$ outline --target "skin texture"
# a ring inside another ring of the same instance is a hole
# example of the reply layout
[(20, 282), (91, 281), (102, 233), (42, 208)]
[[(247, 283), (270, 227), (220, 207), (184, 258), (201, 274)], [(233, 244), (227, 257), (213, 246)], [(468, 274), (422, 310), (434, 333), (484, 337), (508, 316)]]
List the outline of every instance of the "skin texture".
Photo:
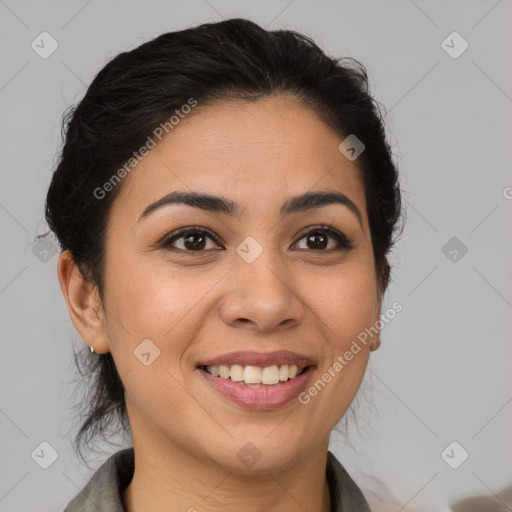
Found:
[[(209, 510), (282, 511), (329, 511), (330, 499), (325, 473), (329, 434), (351, 404), (364, 375), (370, 351), (379, 347), (378, 334), (305, 406), (296, 400), (274, 411), (253, 411), (232, 403), (207, 385), (195, 367), (200, 358), (241, 350), (269, 351), (284, 349), (306, 354), (318, 363), (308, 388), (346, 351), (361, 332), (379, 320), (381, 301), (378, 291), (361, 171), (337, 149), (342, 139), (315, 114), (292, 97), (279, 95), (252, 103), (238, 101), (199, 107), (156, 146), (123, 181), (122, 189), (111, 210), (107, 228), (104, 303), (100, 303), (96, 287), (84, 281), (66, 251), (58, 263), (59, 278), (72, 320), (83, 340), (99, 354), (111, 351), (125, 388), (136, 459), (135, 474), (123, 497), (127, 511)], [(174, 190), (203, 192), (232, 199), (243, 209), (239, 219), (185, 205), (169, 205), (138, 221), (142, 211), (150, 204)], [(361, 211), (362, 225), (347, 207), (336, 203), (280, 218), (279, 208), (291, 196), (329, 188), (347, 195)], [(157, 243), (178, 228), (194, 225), (209, 228), (217, 235), (217, 241), (206, 237), (202, 254), (180, 239), (171, 248), (159, 248)], [(343, 233), (355, 246), (348, 251), (329, 235), (327, 248), (318, 251), (305, 235), (304, 228), (325, 224)], [(264, 249), (256, 260), (248, 265), (234, 250), (249, 235)], [(149, 339), (160, 349), (160, 356), (145, 367), (133, 352), (144, 339)], [(263, 455), (255, 467), (245, 468), (236, 455), (250, 441)]]

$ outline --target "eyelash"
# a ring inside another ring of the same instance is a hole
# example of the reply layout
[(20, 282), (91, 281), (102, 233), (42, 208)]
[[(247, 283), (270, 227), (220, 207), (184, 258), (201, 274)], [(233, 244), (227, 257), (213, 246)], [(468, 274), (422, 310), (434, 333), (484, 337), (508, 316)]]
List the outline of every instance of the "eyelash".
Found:
[[(304, 238), (308, 235), (314, 233), (320, 233), (327, 234), (336, 240), (339, 245), (339, 248), (323, 249), (312, 249), (308, 252), (319, 253), (329, 253), (333, 251), (339, 251), (344, 250), (346, 251), (353, 250), (355, 247), (346, 236), (334, 229), (324, 225), (320, 225), (308, 229), (308, 231), (302, 233), (294, 245)], [(169, 235), (162, 243), (161, 248), (171, 250), (170, 246), (174, 242), (184, 237), (184, 235), (191, 234), (201, 234), (208, 235), (216, 244), (221, 245), (217, 240), (216, 235), (209, 229), (196, 226), (190, 226), (188, 227), (180, 228)], [(172, 248), (182, 252), (193, 254), (195, 253), (200, 254), (209, 250), (192, 251), (178, 248)]]

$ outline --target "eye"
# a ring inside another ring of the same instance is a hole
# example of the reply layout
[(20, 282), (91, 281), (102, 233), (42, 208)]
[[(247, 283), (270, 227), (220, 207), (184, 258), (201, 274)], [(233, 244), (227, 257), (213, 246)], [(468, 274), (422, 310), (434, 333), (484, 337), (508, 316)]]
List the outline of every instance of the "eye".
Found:
[[(215, 234), (207, 228), (200, 228), (192, 226), (180, 228), (180, 229), (170, 234), (162, 243), (162, 248), (169, 250), (176, 250), (190, 253), (194, 252), (199, 253), (211, 250), (220, 249), (219, 244), (216, 240)], [(299, 244), (301, 240), (305, 240), (306, 247), (299, 247), (300, 250), (309, 250), (317, 252), (329, 252), (337, 250), (350, 250), (355, 248), (345, 235), (327, 226), (323, 225), (311, 228), (305, 232), (295, 245)], [(329, 247), (329, 240), (334, 240), (334, 247)], [(213, 246), (208, 247), (208, 239), (213, 242)]]
[[(321, 252), (330, 252), (333, 250), (350, 250), (354, 248), (351, 242), (347, 238), (346, 236), (335, 230), (326, 226), (321, 226), (310, 229), (302, 237), (297, 244), (302, 240), (305, 240), (306, 247), (299, 247), (299, 249), (308, 249)], [(333, 247), (328, 247), (329, 243), (329, 239), (333, 239), (338, 244)]]
[[(214, 234), (209, 230), (205, 228), (185, 227), (187, 228), (182, 228), (170, 234), (168, 238), (163, 242), (162, 247), (170, 250), (174, 248), (187, 252), (202, 252), (208, 250), (217, 249), (219, 245), (216, 241)], [(206, 247), (208, 238), (209, 239), (214, 242), (214, 247)], [(179, 245), (174, 245), (177, 241)]]

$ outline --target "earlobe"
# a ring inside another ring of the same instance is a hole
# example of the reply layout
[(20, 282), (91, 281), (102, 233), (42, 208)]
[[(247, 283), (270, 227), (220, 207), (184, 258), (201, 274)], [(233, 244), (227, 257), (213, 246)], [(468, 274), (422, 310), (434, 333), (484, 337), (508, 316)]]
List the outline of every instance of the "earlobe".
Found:
[(67, 250), (60, 255), (58, 263), (58, 276), (61, 289), (65, 299), (71, 320), (76, 329), (84, 341), (89, 347), (94, 344), (94, 352), (99, 353), (104, 353), (109, 351), (109, 346), (101, 308), (97, 286), (84, 278), (74, 261), (70, 252)]
[[(370, 351), (374, 351), (378, 349), (380, 345), (380, 340), (382, 323), (380, 319), (381, 317), (381, 306), (379, 305), (378, 309), (377, 309), (375, 318), (376, 318), (374, 325), (378, 332), (373, 336), (372, 337), (370, 343)], [(379, 303), (380, 305), (380, 300)]]

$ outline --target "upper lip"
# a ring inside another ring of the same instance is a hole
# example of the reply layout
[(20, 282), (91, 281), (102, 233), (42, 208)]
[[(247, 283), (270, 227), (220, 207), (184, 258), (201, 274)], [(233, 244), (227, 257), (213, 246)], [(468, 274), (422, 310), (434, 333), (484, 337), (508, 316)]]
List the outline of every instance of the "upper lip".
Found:
[(264, 367), (275, 365), (296, 365), (302, 367), (310, 366), (317, 364), (311, 359), (304, 355), (285, 350), (280, 350), (271, 352), (245, 351), (237, 351), (217, 356), (210, 359), (206, 359), (198, 363), (197, 366), (231, 365), (236, 364), (244, 366), (250, 365)]

